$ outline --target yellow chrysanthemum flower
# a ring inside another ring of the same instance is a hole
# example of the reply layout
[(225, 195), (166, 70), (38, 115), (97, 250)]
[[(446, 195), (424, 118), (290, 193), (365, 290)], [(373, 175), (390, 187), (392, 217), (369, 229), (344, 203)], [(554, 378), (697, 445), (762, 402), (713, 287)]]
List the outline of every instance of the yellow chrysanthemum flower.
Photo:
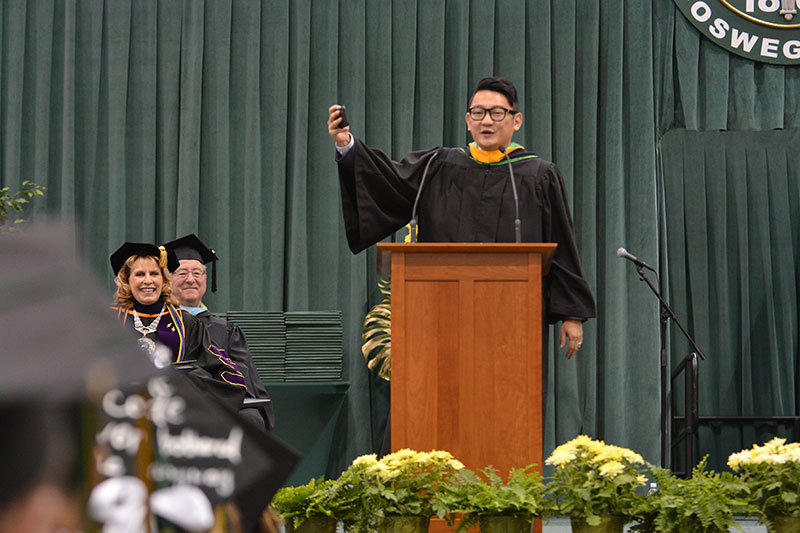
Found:
[(800, 463), (800, 446), (793, 446), (787, 450), (787, 454), (789, 457), (791, 462)]
[(739, 452), (730, 455), (727, 462), (728, 466), (734, 471), (738, 471), (741, 467), (741, 466), (750, 462), (750, 452), (746, 450)]
[(451, 459), (447, 461), (447, 464), (451, 467), (456, 470), (460, 470), (464, 468), (464, 464), (459, 461), (459, 460), (455, 459)]
[(600, 466), (599, 472), (602, 477), (608, 477), (612, 478), (624, 472), (624, 465), (617, 461), (610, 461)]
[(384, 480), (388, 480), (397, 477), (400, 473), (400, 471), (392, 468), (379, 462), (369, 468), (368, 473), (379, 477)]
[(406, 463), (410, 461), (416, 461), (419, 456), (418, 452), (412, 450), (405, 448), (407, 449), (401, 449), (386, 456), (381, 459), (381, 462), (388, 464), (391, 463)]
[(787, 443), (785, 438), (776, 437), (763, 445), (755, 445), (750, 449), (731, 454), (728, 459), (728, 465), (732, 470), (736, 471), (749, 465), (768, 464), (777, 464), (781, 465), (789, 463), (800, 463), (800, 443)]
[(568, 463), (572, 461), (576, 458), (576, 454), (570, 450), (566, 450), (557, 448), (552, 454), (545, 462), (550, 465), (557, 466), (563, 465)]
[(365, 455), (360, 456), (353, 460), (352, 465), (354, 466), (365, 465), (369, 466), (377, 463), (377, 457), (375, 453), (371, 454)]

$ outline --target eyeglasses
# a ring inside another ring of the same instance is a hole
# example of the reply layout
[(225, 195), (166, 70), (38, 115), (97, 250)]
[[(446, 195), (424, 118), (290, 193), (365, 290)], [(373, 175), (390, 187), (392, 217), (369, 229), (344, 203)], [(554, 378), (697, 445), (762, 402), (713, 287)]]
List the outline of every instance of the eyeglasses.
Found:
[(519, 111), (507, 109), (499, 106), (488, 109), (481, 106), (475, 106), (468, 108), (468, 113), (471, 119), (477, 121), (483, 120), (487, 113), (488, 112), (492, 120), (496, 122), (500, 122), (506, 118), (507, 114), (513, 115), (518, 113)]
[(188, 277), (190, 273), (194, 278), (198, 278), (206, 276), (206, 271), (198, 268), (198, 269), (187, 270), (185, 269), (179, 269), (174, 272), (173, 278), (182, 279)]

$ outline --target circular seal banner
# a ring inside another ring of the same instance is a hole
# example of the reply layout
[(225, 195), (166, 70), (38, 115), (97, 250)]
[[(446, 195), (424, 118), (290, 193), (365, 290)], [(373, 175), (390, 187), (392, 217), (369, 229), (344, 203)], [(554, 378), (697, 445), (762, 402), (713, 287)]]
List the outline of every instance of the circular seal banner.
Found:
[(675, 3), (683, 14), (698, 30), (715, 43), (733, 53), (755, 61), (785, 65), (800, 65), (800, 0), (675, 0)]

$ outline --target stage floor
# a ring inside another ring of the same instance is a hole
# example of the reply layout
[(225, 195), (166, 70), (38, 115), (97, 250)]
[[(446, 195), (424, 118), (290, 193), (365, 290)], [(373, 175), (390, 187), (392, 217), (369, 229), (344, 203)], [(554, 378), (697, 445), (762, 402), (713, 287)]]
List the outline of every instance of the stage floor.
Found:
[[(571, 529), (569, 519), (565, 518), (555, 518), (544, 524), (543, 529), (543, 533), (571, 533)], [(766, 527), (758, 523), (755, 519), (743, 518), (738, 521), (739, 525), (745, 533), (767, 533)], [(738, 530), (732, 528), (731, 532), (738, 532)], [(624, 531), (628, 531), (627, 526)]]
[[(570, 523), (568, 518), (555, 518), (544, 524), (543, 529), (543, 533), (571, 533)], [(737, 522), (745, 533), (767, 533), (766, 527), (758, 523), (755, 519), (746, 518), (742, 518)], [(344, 533), (340, 523), (336, 533)], [(734, 532), (739, 531), (732, 528), (731, 531)], [(624, 531), (628, 531), (627, 526)]]

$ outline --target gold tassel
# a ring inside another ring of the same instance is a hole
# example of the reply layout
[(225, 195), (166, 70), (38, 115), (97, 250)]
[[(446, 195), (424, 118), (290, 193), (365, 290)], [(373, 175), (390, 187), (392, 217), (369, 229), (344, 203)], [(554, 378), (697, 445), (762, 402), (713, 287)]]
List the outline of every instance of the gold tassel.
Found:
[(168, 259), (167, 252), (164, 246), (159, 246), (160, 253), (160, 257), (159, 262), (161, 268), (167, 268), (168, 264)]

